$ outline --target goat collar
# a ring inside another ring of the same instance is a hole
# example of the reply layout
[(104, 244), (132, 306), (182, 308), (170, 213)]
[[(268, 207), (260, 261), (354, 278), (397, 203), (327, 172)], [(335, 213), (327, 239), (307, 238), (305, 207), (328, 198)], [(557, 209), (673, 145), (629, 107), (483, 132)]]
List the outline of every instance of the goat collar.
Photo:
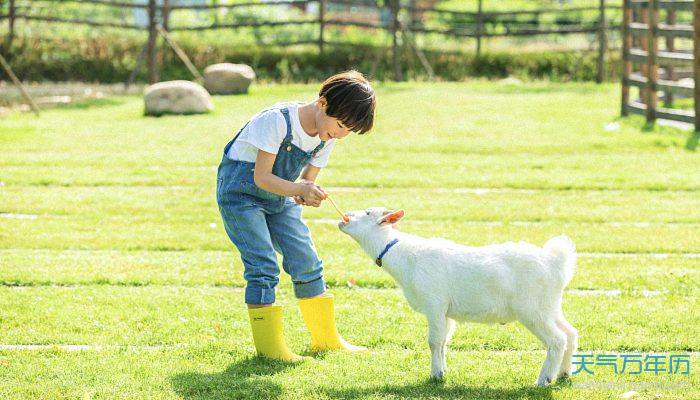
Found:
[(395, 239), (388, 243), (383, 250), (375, 260), (376, 265), (380, 267), (382, 267), (382, 257), (389, 251), (391, 247), (398, 243), (399, 239), (395, 237)]

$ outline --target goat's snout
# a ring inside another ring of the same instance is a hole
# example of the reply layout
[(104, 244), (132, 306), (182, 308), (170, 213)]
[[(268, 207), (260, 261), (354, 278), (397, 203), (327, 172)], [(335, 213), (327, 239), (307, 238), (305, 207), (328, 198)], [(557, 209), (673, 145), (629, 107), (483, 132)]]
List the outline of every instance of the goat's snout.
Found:
[(347, 220), (341, 220), (338, 224), (339, 229), (344, 232), (343, 228), (344, 228), (354, 220), (355, 214), (352, 212), (346, 212), (345, 215), (347, 216)]

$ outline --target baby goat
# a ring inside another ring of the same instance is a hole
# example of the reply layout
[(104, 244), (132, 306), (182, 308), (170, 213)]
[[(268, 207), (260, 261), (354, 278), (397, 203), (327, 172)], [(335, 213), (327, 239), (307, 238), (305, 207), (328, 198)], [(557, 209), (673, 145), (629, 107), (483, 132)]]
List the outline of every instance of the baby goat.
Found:
[(572, 355), (577, 351), (578, 331), (564, 319), (561, 306), (563, 291), (573, 276), (576, 260), (575, 246), (567, 236), (559, 236), (551, 239), (541, 248), (524, 242), (499, 244), (480, 247), (468, 247), (441, 239), (427, 239), (400, 232), (393, 226), (405, 213), (401, 210), (392, 212), (382, 208), (371, 208), (367, 210), (348, 213), (349, 222), (341, 222), (338, 228), (358, 242), (367, 253), (397, 281), (411, 307), (426, 316), (429, 324), (429, 344), (431, 351), (431, 379), (442, 379), (446, 370), (445, 351), (455, 327), (455, 320), (488, 323), (503, 323), (518, 320), (546, 345), (547, 354), (536, 384), (544, 387), (556, 378), (570, 376), (572, 369)]

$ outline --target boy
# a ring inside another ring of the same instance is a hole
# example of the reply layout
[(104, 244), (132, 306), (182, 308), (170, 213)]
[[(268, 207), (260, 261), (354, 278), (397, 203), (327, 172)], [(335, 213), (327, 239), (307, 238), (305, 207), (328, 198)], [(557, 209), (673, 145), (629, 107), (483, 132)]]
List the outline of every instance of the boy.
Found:
[(333, 297), (325, 292), (322, 261), (318, 257), (307, 226), (301, 219), (301, 205), (318, 207), (325, 196), (323, 189), (314, 184), (321, 168), (325, 166), (336, 140), (340, 140), (351, 132), (366, 133), (372, 128), (376, 101), (373, 89), (361, 73), (350, 70), (330, 77), (323, 83), (317, 99), (307, 104), (280, 103), (255, 115), (225, 147), (217, 178), (217, 200), (227, 234), (241, 254), (246, 282), (245, 298), (248, 308), (254, 342), (258, 354), (269, 358), (295, 362), (304, 358), (288, 350), (282, 334), (281, 307), (274, 304), (279, 272), (275, 250), (283, 254), (283, 269), (291, 276), (304, 320), (312, 338), (312, 350), (364, 350), (345, 341), (337, 332), (333, 310)]

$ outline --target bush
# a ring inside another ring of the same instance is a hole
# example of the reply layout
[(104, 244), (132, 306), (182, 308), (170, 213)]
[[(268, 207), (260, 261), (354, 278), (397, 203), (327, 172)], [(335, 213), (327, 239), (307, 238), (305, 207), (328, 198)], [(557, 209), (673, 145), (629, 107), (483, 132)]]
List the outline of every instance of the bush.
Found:
[[(306, 82), (320, 80), (337, 71), (355, 68), (367, 73), (374, 71), (372, 79), (383, 80), (394, 77), (390, 49), (378, 48), (369, 44), (327, 46), (326, 54), (320, 55), (316, 46), (272, 47), (252, 43), (235, 45), (200, 40), (193, 35), (178, 37), (177, 41), (193, 62), (201, 70), (208, 65), (220, 62), (244, 63), (251, 65), (261, 80)], [(125, 81), (136, 65), (136, 59), (145, 40), (144, 35), (101, 32), (79, 38), (22, 36), (15, 39), (9, 58), (16, 73), (25, 80), (40, 81), (62, 81), (75, 80), (93, 82), (112, 83)], [(562, 80), (595, 80), (596, 52), (564, 51), (545, 51), (518, 54), (502, 52), (485, 53), (477, 57), (474, 53), (426, 51), (426, 55), (439, 80), (461, 80), (472, 76), (477, 77), (498, 78), (513, 75), (523, 78)], [(158, 62), (161, 80), (191, 79), (190, 73), (170, 49), (161, 50)], [(404, 49), (402, 64), (405, 79), (426, 79), (426, 74), (416, 57), (408, 49)], [(618, 69), (618, 60), (608, 63), (609, 76), (615, 75)], [(146, 81), (145, 61), (136, 80)]]

